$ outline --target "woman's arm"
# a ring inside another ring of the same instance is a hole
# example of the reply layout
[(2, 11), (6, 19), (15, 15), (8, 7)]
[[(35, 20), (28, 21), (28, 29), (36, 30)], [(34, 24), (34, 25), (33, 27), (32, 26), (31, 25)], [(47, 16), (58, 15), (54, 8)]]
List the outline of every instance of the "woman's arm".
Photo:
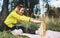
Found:
[(35, 23), (40, 24), (41, 22), (42, 21), (31, 18), (30, 21), (31, 22)]

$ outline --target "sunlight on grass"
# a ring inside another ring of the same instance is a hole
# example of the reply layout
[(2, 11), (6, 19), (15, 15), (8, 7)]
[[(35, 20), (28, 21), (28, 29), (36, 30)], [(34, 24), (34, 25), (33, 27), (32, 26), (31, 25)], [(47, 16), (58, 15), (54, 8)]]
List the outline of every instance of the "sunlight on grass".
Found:
[(47, 30), (49, 30), (60, 31), (60, 22), (59, 18), (55, 18), (53, 17), (51, 18), (47, 17), (46, 16), (45, 21), (47, 25)]

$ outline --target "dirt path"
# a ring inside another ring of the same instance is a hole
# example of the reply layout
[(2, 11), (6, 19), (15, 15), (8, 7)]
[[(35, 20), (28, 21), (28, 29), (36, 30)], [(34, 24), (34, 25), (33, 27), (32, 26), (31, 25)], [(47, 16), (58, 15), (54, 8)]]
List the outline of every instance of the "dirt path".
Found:
[(48, 30), (47, 29), (45, 38), (60, 38), (60, 32)]
[[(60, 38), (60, 32), (53, 31), (49, 30), (46, 31), (46, 36), (43, 38)], [(25, 35), (31, 38), (42, 38), (41, 35), (37, 35), (31, 34), (24, 33), (21, 35)]]

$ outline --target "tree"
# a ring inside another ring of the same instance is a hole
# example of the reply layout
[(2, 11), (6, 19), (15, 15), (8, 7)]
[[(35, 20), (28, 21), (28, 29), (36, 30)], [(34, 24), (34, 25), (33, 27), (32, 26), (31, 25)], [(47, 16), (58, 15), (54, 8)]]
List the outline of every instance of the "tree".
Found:
[(3, 7), (2, 12), (2, 18), (5, 19), (8, 14), (8, 0), (3, 0), (3, 5), (2, 9)]
[(58, 18), (60, 14), (59, 11), (60, 13), (60, 8), (51, 7), (48, 3), (48, 1), (45, 7), (47, 8), (46, 15), (47, 13), (49, 17), (53, 17), (52, 16), (55, 18)]
[(1, 11), (2, 15), (1, 18), (2, 16), (0, 23), (1, 21), (1, 25), (2, 25), (4, 20), (8, 14), (8, 1), (10, 0), (3, 0), (2, 12)]

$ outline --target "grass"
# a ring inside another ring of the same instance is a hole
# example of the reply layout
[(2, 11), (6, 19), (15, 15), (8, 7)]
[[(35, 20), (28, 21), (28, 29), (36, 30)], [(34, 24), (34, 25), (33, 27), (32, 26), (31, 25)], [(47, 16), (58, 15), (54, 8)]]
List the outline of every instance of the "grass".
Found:
[(59, 31), (60, 31), (60, 19), (59, 21), (60, 18), (53, 18), (55, 17), (50, 18), (46, 17), (45, 20), (45, 21), (47, 25), (47, 30)]
[(15, 36), (10, 33), (11, 32), (5, 31), (4, 32), (0, 32), (0, 38), (30, 38), (26, 36)]

